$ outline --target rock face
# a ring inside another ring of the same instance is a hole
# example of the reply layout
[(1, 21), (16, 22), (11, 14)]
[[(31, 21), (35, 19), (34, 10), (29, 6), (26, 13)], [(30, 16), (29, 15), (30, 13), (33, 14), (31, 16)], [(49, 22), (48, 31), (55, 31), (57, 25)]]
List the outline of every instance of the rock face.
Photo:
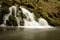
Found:
[[(35, 20), (38, 21), (37, 19), (41, 17), (42, 17), (47, 20), (50, 25), (55, 26), (60, 26), (60, 1), (55, 1), (57, 2), (54, 1), (52, 2), (44, 0), (18, 0), (16, 1), (20, 3), (20, 5), (21, 5), (28, 9), (29, 10), (34, 13), (35, 17)], [(9, 13), (9, 10), (8, 10), (11, 5), (13, 5), (15, 0), (3, 0), (5, 1), (1, 0), (1, 5), (2, 3), (1, 7), (2, 5), (1, 9), (0, 20), (1, 18), (0, 23), (1, 24), (2, 24), (4, 20), (3, 19), (4, 15)], [(14, 24), (16, 27), (17, 23), (14, 22), (16, 22), (15, 18), (14, 17), (10, 17), (10, 19), (8, 20), (10, 21), (7, 21), (8, 26), (9, 25)], [(14, 19), (12, 23), (12, 20), (10, 20), (11, 19)], [(10, 24), (8, 24), (9, 22)]]

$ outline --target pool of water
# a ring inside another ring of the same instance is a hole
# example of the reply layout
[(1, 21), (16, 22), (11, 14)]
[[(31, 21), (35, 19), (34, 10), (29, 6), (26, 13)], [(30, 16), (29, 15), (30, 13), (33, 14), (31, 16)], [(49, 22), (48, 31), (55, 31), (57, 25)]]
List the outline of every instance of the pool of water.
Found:
[(57, 28), (53, 29), (28, 29), (17, 31), (12, 31), (0, 32), (0, 40), (60, 40), (60, 28)]

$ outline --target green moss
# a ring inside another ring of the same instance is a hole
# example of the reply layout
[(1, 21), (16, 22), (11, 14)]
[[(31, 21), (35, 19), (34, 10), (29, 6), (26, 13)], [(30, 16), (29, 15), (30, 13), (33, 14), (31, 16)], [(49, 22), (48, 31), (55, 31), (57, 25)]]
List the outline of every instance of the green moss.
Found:
[(17, 22), (15, 17), (11, 15), (9, 18), (9, 22), (11, 26), (12, 25), (17, 26)]

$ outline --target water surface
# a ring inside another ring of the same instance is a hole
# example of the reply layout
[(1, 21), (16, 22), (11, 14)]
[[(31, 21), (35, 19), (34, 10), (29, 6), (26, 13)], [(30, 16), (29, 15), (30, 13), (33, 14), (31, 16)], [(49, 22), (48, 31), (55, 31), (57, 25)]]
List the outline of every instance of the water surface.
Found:
[(0, 32), (0, 40), (60, 40), (60, 29), (56, 28), (57, 29), (28, 29), (17, 31), (12, 31)]

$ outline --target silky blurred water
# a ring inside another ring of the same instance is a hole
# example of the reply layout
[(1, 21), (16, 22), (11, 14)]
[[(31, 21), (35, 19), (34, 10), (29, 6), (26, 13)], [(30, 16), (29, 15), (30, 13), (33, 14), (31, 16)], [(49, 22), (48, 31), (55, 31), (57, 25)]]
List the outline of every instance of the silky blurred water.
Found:
[(12, 31), (0, 32), (0, 40), (60, 40), (60, 28), (58, 29), (59, 28), (51, 29), (53, 28), (49, 29), (31, 29), (21, 30), (21, 29), (18, 31)]

